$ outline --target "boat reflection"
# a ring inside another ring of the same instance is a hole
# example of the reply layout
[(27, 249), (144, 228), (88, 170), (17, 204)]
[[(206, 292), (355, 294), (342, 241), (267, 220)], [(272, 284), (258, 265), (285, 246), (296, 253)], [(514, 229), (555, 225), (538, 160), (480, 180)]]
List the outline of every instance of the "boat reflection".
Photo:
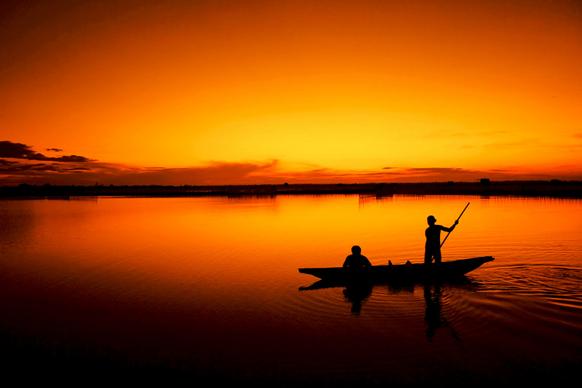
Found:
[(424, 318), (426, 325), (426, 337), (429, 342), (435, 337), (438, 329), (447, 328), (451, 336), (458, 342), (462, 341), (451, 323), (443, 316), (441, 307), (443, 294), (453, 288), (461, 288), (468, 291), (476, 292), (480, 284), (476, 281), (466, 277), (462, 277), (453, 281), (441, 282), (415, 283), (403, 282), (405, 283), (396, 283), (392, 282), (388, 283), (380, 284), (368, 282), (356, 282), (352, 283), (338, 282), (333, 282), (322, 280), (316, 282), (308, 286), (300, 287), (299, 291), (311, 291), (332, 288), (343, 288), (343, 294), (346, 302), (351, 304), (351, 313), (356, 316), (360, 315), (364, 304), (372, 294), (374, 290), (386, 286), (390, 294), (402, 294), (400, 293), (412, 294), (417, 287), (422, 287), (425, 306), (425, 311)]

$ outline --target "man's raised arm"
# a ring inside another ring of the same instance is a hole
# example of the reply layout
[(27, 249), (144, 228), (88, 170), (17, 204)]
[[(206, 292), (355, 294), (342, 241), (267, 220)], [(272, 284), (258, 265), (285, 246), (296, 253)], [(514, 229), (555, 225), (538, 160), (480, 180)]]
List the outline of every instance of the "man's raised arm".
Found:
[(453, 225), (449, 228), (442, 226), (441, 225), (441, 230), (442, 230), (446, 232), (450, 232), (449, 233), (453, 230), (454, 230), (454, 229), (458, 223), (458, 220), (456, 220)]

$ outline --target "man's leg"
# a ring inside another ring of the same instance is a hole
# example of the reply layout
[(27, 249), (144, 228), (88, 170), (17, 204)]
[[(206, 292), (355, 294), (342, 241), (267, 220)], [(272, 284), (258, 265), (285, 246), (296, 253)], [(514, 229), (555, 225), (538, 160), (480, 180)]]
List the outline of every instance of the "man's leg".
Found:
[(441, 262), (441, 253), (440, 249), (439, 249), (434, 252), (435, 265), (436, 264), (440, 264)]
[(426, 265), (430, 265), (432, 261), (432, 253), (430, 249), (425, 249), (424, 264)]

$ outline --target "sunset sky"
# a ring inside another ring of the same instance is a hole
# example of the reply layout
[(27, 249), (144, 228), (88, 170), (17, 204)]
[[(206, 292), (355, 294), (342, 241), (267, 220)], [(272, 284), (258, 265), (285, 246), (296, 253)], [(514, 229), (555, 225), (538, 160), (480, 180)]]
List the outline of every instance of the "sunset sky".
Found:
[(29, 183), (202, 184), (472, 180), (487, 176), (493, 179), (520, 179), (543, 178), (582, 179), (582, 3), (575, 1), (116, 1), (89, 2), (56, 0), (35, 2), (2, 1), (0, 11), (0, 184)]

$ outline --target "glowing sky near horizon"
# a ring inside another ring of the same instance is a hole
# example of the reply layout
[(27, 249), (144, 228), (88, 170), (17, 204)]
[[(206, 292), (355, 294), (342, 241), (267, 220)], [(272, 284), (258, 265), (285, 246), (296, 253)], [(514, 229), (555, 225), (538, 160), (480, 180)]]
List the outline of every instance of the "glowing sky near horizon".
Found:
[(35, 3), (5, 2), (0, 9), (0, 139), (30, 145), (40, 152), (53, 147), (105, 163), (133, 166), (176, 168), (204, 166), (210, 163), (267, 163), (277, 159), (279, 169), (287, 172), (326, 169), (336, 171), (380, 171), (385, 167), (414, 168), (458, 168), (478, 170), (506, 169), (522, 175), (532, 172), (555, 174), (579, 173), (582, 160), (582, 5), (575, 1), (417, 1), (413, 2), (371, 1), (232, 1), (106, 2), (55, 1)]

